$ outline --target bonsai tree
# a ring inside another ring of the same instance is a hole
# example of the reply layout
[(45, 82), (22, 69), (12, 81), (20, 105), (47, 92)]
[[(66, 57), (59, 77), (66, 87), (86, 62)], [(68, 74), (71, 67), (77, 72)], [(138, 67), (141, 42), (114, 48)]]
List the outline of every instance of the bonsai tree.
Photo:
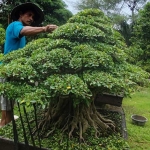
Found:
[(94, 101), (97, 94), (109, 93), (119, 95), (127, 96), (133, 91), (138, 89), (138, 87), (146, 85), (149, 74), (138, 67), (127, 62), (128, 56), (126, 53), (127, 47), (121, 35), (113, 29), (111, 22), (104, 14), (102, 11), (95, 9), (88, 9), (83, 11), (82, 11), (70, 18), (68, 22), (60, 27), (51, 34), (49, 34), (48, 38), (36, 40), (27, 44), (25, 48), (12, 52), (3, 57), (3, 64), (0, 69), (0, 75), (3, 77), (9, 79), (4, 84), (0, 84), (0, 93), (5, 94), (8, 98), (18, 102), (27, 106), (38, 104), (42, 106), (40, 113), (41, 115), (43, 111), (43, 117), (38, 118), (38, 127), (36, 130), (41, 129), (41, 135), (48, 135), (53, 133), (57, 128), (64, 132), (69, 131), (69, 138), (78, 135), (81, 141), (84, 140), (84, 134), (92, 127), (95, 132), (95, 137), (115, 131), (116, 127), (115, 122), (102, 116), (97, 110)]

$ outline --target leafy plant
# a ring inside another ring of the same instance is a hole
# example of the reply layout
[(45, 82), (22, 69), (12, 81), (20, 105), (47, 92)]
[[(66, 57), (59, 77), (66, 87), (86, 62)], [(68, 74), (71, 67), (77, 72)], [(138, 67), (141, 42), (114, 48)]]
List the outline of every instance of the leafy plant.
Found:
[[(139, 16), (134, 26), (132, 40), (131, 38), (133, 47), (137, 47), (137, 48), (133, 54), (133, 56), (131, 52), (131, 56), (136, 59), (137, 65), (144, 67), (142, 68), (149, 72), (150, 70), (149, 71), (150, 62), (149, 64), (150, 51), (149, 53), (150, 47), (150, 35), (150, 22), (149, 24), (150, 20), (149, 17), (148, 17), (150, 13), (149, 10), (150, 6), (150, 2), (148, 2), (143, 9), (139, 12)], [(135, 53), (139, 55), (134, 55)]]
[(43, 137), (49, 129), (52, 135), (57, 127), (63, 132), (69, 131), (68, 134), (69, 138), (79, 136), (80, 141), (84, 141), (84, 136), (91, 127), (94, 129), (95, 137), (101, 136), (101, 134), (106, 135), (116, 130), (115, 122), (110, 119), (104, 118), (97, 110), (94, 104), (95, 96), (99, 93), (111, 93), (111, 94), (127, 96), (134, 91), (140, 86), (145, 86), (148, 82), (149, 74), (139, 67), (128, 63), (128, 55), (126, 52), (127, 48), (121, 35), (112, 28), (111, 21), (99, 10), (90, 9), (80, 12), (71, 18), (66, 24), (61, 26), (51, 34), (50, 33), (49, 38), (34, 40), (36, 41), (30, 43), (24, 48), (10, 53), (3, 58), (3, 64), (0, 69), (0, 75), (8, 80), (5, 83), (0, 85), (0, 92), (4, 94), (11, 99), (16, 100), (25, 105), (31, 105), (35, 103), (42, 105), (45, 110), (41, 110), (41, 114), (45, 114), (43, 119), (38, 119), (39, 125), (35, 130), (41, 129), (42, 135)]
[(5, 29), (1, 27), (0, 28), (0, 51), (2, 52), (3, 51), (3, 47), (5, 40)]

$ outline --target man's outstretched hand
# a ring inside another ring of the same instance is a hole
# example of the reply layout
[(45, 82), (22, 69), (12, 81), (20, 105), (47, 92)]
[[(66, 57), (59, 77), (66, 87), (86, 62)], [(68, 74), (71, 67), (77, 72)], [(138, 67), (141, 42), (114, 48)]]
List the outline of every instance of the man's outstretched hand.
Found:
[(59, 27), (57, 25), (49, 24), (51, 25), (46, 25), (45, 28), (45, 32), (50, 32), (51, 33), (52, 32), (57, 28)]

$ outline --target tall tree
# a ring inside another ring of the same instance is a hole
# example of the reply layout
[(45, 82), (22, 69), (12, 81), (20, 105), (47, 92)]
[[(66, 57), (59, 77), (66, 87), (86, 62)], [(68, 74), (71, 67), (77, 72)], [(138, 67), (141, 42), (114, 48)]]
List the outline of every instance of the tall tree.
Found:
[(134, 23), (136, 19), (136, 15), (141, 8), (146, 4), (147, 0), (124, 0), (124, 3), (127, 5), (131, 12), (131, 21), (134, 25)]
[(131, 9), (131, 13), (133, 16), (135, 12), (136, 13), (148, 0), (112, 0), (114, 1), (110, 0), (80, 0), (75, 3), (75, 7), (79, 10), (87, 9), (88, 8), (96, 8), (100, 9), (107, 14), (114, 12), (119, 13), (126, 7), (128, 7), (130, 11)]
[(150, 41), (150, 11), (149, 12), (150, 8), (150, 2), (145, 5), (144, 9), (141, 10), (139, 14), (139, 16), (134, 26), (133, 32), (132, 43), (134, 45), (139, 45), (143, 52), (141, 53), (140, 54), (138, 58), (136, 58), (137, 62), (141, 62), (141, 64), (143, 67), (144, 68), (148, 71), (150, 71)]
[(80, 3), (78, 0), (75, 7), (79, 10), (81, 10), (89, 8), (95, 8), (99, 9), (103, 11), (107, 14), (111, 12), (112, 11), (116, 10), (116, 5), (121, 3), (122, 0), (112, 0), (114, 1), (110, 0), (80, 0)]
[[(124, 37), (126, 41), (127, 45), (130, 45), (130, 41), (129, 40), (131, 36), (132, 29), (137, 16), (138, 15), (136, 15), (138, 11), (147, 1), (148, 0), (113, 0), (115, 1), (109, 0), (80, 0), (80, 3), (78, 0), (75, 6), (78, 10), (82, 10), (88, 8), (97, 8), (102, 10), (106, 15), (110, 17), (114, 24), (114, 26)], [(125, 13), (123, 11), (123, 9), (127, 8), (125, 7), (130, 8), (127, 10), (131, 12)], [(130, 23), (127, 22), (130, 20)]]

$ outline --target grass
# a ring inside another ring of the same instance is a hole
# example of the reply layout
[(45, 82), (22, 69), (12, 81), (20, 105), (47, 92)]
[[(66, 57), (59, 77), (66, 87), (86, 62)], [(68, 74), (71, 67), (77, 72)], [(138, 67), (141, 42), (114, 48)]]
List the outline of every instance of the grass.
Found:
[[(140, 92), (137, 92), (131, 95), (132, 98), (124, 98), (123, 103), (123, 108), (125, 112), (126, 118), (126, 123), (128, 135), (128, 139), (127, 141), (129, 145), (131, 150), (150, 150), (150, 114), (150, 88), (146, 88), (148, 89), (141, 89)], [(145, 126), (139, 126), (132, 124), (131, 116), (132, 114), (136, 114), (144, 116), (148, 119), (148, 122), (146, 122)]]

